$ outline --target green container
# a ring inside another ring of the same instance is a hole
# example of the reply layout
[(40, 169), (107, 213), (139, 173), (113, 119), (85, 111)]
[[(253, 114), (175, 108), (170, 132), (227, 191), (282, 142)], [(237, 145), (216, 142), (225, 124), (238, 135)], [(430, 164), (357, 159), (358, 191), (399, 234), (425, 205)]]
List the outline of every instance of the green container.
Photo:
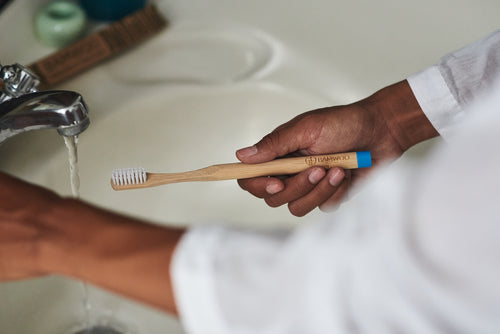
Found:
[(78, 5), (70, 2), (62, 1), (55, 1), (42, 8), (37, 14), (35, 18), (35, 30), (40, 41), (47, 45), (58, 48), (61, 48), (71, 44), (80, 38), (85, 30), (87, 21), (85, 13)]

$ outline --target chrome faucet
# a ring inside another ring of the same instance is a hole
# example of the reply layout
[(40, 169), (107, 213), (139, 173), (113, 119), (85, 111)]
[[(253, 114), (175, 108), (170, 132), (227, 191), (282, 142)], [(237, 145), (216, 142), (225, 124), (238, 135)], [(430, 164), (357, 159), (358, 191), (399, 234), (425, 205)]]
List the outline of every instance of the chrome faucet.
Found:
[(68, 137), (77, 135), (84, 131), (89, 125), (88, 109), (81, 95), (75, 92), (58, 90), (38, 92), (40, 81), (37, 76), (28, 69), (18, 64), (7, 66), (0, 66), (0, 80), (4, 82), (4, 89), (0, 95), (0, 143), (8, 138), (23, 132), (39, 129), (56, 129), (60, 135)]

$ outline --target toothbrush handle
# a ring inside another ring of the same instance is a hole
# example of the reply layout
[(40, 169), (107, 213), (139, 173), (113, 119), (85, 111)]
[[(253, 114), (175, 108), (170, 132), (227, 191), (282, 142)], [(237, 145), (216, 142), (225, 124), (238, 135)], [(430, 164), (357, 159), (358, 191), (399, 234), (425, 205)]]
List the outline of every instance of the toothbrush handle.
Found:
[(369, 152), (349, 152), (345, 153), (324, 155), (308, 156), (278, 159), (264, 163), (254, 164), (234, 163), (215, 165), (208, 167), (208, 173), (213, 180), (221, 180), (249, 178), (263, 176), (286, 175), (298, 173), (312, 166), (320, 166), (326, 168), (340, 167), (346, 169), (353, 169), (371, 166), (371, 158)]
[[(371, 167), (371, 159), (370, 152), (351, 152), (336, 154), (309, 156), (278, 159), (264, 163), (254, 164), (234, 163), (214, 165), (200, 169), (192, 171), (180, 173), (147, 173), (147, 180), (145, 183), (132, 185), (120, 186), (119, 189), (143, 188), (182, 182), (205, 181), (213, 181), (250, 178), (254, 177), (267, 176), (296, 174), (312, 166), (320, 166), (325, 168), (340, 167), (347, 169), (351, 169), (367, 167)], [(119, 187), (113, 186), (116, 190)]]
[[(264, 176), (285, 175), (295, 174), (313, 166), (320, 166), (325, 168), (340, 167), (346, 169), (353, 169), (358, 168), (371, 167), (372, 162), (370, 152), (367, 151), (363, 152), (353, 152), (325, 155), (308, 156), (278, 159), (264, 163), (256, 164), (233, 163), (214, 165), (197, 170), (180, 173), (146, 173), (144, 182), (140, 176), (141, 181), (137, 183), (137, 175), (132, 176), (128, 175), (128, 183), (118, 185), (112, 177), (111, 184), (114, 190), (122, 190), (153, 187), (173, 183), (200, 181), (213, 181), (235, 179), (240, 179)], [(129, 182), (133, 180), (134, 178), (135, 182)]]

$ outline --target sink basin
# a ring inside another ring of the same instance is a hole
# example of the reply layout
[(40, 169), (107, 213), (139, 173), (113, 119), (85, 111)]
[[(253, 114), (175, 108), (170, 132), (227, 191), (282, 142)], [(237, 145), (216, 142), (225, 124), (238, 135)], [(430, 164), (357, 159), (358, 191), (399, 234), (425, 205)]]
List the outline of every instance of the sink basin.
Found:
[[(237, 161), (234, 154), (236, 149), (252, 144), (275, 127), (303, 111), (325, 105), (327, 100), (281, 86), (268, 84), (240, 84), (229, 87), (171, 89), (167, 87), (157, 87), (106, 114), (97, 114), (90, 127), (81, 135), (78, 146), (82, 199), (100, 206), (163, 224), (183, 226), (213, 222), (261, 228), (273, 228), (297, 224), (301, 220), (291, 215), (286, 208), (270, 209), (262, 201), (241, 190), (235, 181), (180, 183), (148, 189), (115, 192), (110, 186), (110, 173), (115, 168), (142, 166), (149, 171), (162, 172), (177, 172), (195, 169), (213, 164)], [(56, 313), (59, 320), (51, 325), (37, 326), (36, 333), (62, 333), (72, 327), (82, 325), (85, 318), (81, 283), (65, 278), (54, 277), (0, 285), (0, 299), (9, 301), (0, 305), (0, 323), (11, 325), (11, 332), (34, 332), (33, 324)], [(39, 131), (15, 137), (0, 148), (0, 155), (5, 157), (0, 164), (0, 168), (66, 195), (70, 194), (68, 158), (62, 139), (55, 132)], [(89, 300), (91, 305), (90, 316), (92, 322), (109, 323), (125, 328), (133, 333), (182, 333), (182, 328), (174, 318), (152, 309), (91, 286)], [(16, 146), (24, 147), (22, 154), (16, 154)], [(27, 315), (33, 321), (27, 321), (18, 314)], [(40, 307), (26, 308), (28, 302)]]
[[(295, 223), (298, 219), (289, 214), (286, 208), (276, 210), (269, 208), (260, 200), (241, 190), (236, 181), (202, 182), (175, 184), (147, 189), (115, 192), (109, 185), (111, 173), (114, 168), (141, 167), (153, 172), (179, 172), (201, 168), (213, 164), (237, 161), (235, 154), (236, 149), (250, 145), (277, 126), (304, 111), (328, 104), (324, 99), (275, 85), (267, 84), (242, 84), (224, 88), (184, 89), (170, 90), (164, 87), (158, 87), (105, 115), (101, 115), (80, 137), (78, 147), (82, 199), (114, 210), (166, 224), (183, 225), (213, 220), (260, 227), (264, 227)], [(48, 187), (62, 194), (70, 194), (67, 154), (61, 138), (41, 139), (28, 145), (19, 137), (25, 148), (22, 155), (12, 155), (8, 160), (8, 165), (17, 166), (30, 155), (32, 161), (43, 162), (44, 166), (27, 171), (30, 180)], [(59, 141), (47, 153), (46, 142), (54, 139)], [(33, 136), (53, 136), (53, 134), (39, 132)]]

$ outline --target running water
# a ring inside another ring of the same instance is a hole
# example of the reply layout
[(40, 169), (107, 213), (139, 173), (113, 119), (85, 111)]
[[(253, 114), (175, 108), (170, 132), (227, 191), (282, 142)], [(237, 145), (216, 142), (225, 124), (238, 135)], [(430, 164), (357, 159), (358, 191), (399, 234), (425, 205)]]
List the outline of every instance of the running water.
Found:
[[(68, 150), (68, 156), (70, 171), (70, 180), (72, 193), (73, 197), (78, 198), (80, 197), (80, 181), (78, 165), (78, 161), (77, 148), (78, 138), (77, 136), (69, 137), (63, 136), (66, 146)], [(83, 291), (83, 303), (85, 315), (85, 321), (86, 333), (90, 327), (90, 313), (91, 305), (89, 301), (89, 295), (88, 286), (86, 282), (82, 281), (81, 284)]]
[(78, 166), (77, 146), (78, 140), (78, 136), (67, 137), (63, 136), (66, 146), (68, 150), (68, 154), (70, 170), (70, 180), (72, 193), (75, 198), (80, 198), (80, 180)]
[(89, 332), (91, 325), (90, 321), (90, 317), (91, 305), (89, 299), (89, 291), (87, 282), (81, 281), (81, 286), (83, 289), (83, 299), (82, 301), (84, 309), (85, 315), (85, 321), (84, 328), (86, 329), (85, 333)]

